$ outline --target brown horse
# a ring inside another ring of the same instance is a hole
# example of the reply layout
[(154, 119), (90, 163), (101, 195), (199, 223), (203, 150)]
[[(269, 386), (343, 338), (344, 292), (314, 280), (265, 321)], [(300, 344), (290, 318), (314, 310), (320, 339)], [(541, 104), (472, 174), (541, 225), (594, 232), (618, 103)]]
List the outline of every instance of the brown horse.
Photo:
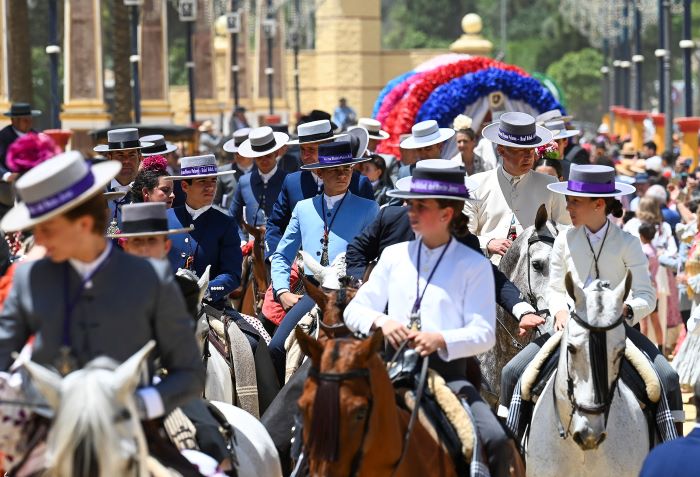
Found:
[(269, 285), (268, 276), (265, 264), (264, 255), (264, 247), (265, 227), (254, 227), (244, 222), (241, 225), (254, 239), (252, 251), (252, 255), (243, 258), (247, 263), (247, 272), (242, 278), (241, 286), (231, 293), (231, 298), (235, 300), (240, 300), (237, 309), (242, 314), (258, 317), (261, 312), (266, 290)]
[(418, 420), (407, 442), (408, 447), (402, 459), (404, 438), (410, 415), (396, 405), (394, 389), (378, 352), (383, 345), (383, 336), (380, 330), (365, 340), (343, 339), (317, 340), (296, 329), (296, 334), (303, 351), (311, 358), (312, 367), (298, 403), (303, 417), (303, 441), (309, 461), (310, 476), (317, 476), (457, 476), (451, 456), (435, 441)]

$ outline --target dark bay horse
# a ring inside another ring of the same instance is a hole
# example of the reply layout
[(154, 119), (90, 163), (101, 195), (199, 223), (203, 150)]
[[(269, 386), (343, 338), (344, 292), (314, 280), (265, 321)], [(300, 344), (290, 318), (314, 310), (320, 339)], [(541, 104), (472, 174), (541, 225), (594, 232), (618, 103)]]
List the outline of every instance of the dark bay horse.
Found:
[(244, 257), (246, 273), (242, 277), (241, 286), (231, 293), (231, 298), (238, 301), (238, 305), (236, 309), (243, 314), (256, 317), (260, 315), (266, 291), (269, 285), (268, 275), (264, 258), (264, 247), (265, 227), (254, 227), (244, 222), (240, 225), (254, 238), (251, 256)]

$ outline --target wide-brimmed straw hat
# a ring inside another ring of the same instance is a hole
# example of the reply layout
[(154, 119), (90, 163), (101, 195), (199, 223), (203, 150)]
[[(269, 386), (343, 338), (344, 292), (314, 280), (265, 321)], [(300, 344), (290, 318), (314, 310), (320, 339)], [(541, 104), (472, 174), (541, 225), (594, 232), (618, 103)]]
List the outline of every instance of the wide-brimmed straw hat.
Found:
[(245, 127), (237, 130), (233, 133), (232, 138), (225, 142), (223, 146), (224, 151), (231, 153), (237, 153), (240, 146), (244, 141), (248, 139), (251, 128)]
[(32, 109), (31, 105), (28, 103), (13, 103), (11, 106), (9, 111), (3, 112), (4, 116), (11, 117), (25, 117), (30, 116), (35, 117), (39, 116), (43, 113), (39, 110)]
[(5, 232), (12, 232), (27, 229), (66, 212), (95, 196), (104, 192), (105, 187), (120, 171), (121, 163), (117, 161), (106, 161), (90, 166), (78, 151), (70, 151), (58, 155), (36, 166), (17, 179), (14, 186), (21, 201), (8, 211), (0, 223), (0, 228)]
[(318, 162), (301, 166), (301, 170), (314, 170), (328, 168), (347, 166), (369, 161), (370, 157), (354, 157), (352, 153), (352, 148), (350, 142), (344, 141), (338, 141), (336, 142), (320, 144), (318, 150)]
[(215, 156), (211, 154), (183, 157), (180, 161), (180, 175), (174, 176), (168, 176), (164, 179), (173, 180), (180, 180), (197, 179), (209, 177), (213, 177), (236, 173), (236, 170), (229, 170), (219, 171), (217, 165)]
[(491, 123), (482, 130), (482, 136), (494, 143), (508, 147), (519, 148), (533, 148), (546, 144), (552, 140), (553, 136), (552, 132), (546, 128), (536, 124), (535, 119), (530, 114), (519, 112), (508, 112), (501, 115), (498, 121)]
[(404, 149), (416, 149), (425, 147), (444, 142), (455, 135), (455, 131), (450, 128), (440, 128), (436, 120), (427, 120), (415, 124), (412, 128), (411, 136), (400, 142), (400, 147)]
[(580, 165), (572, 164), (570, 169), (568, 181), (549, 184), (546, 186), (550, 191), (561, 194), (573, 196), (590, 197), (611, 197), (631, 194), (635, 192), (635, 188), (631, 185), (615, 181), (615, 169), (611, 167), (599, 165)]
[(381, 129), (382, 126), (380, 122), (374, 119), (370, 118), (360, 118), (357, 125), (349, 129), (349, 132), (356, 128), (364, 128), (368, 133), (370, 139), (381, 141), (388, 139), (390, 137), (389, 133)]
[(254, 158), (261, 157), (274, 152), (280, 149), (286, 145), (289, 139), (287, 134), (279, 132), (274, 132), (271, 127), (267, 126), (252, 129), (249, 133), (248, 137), (237, 149), (237, 153), (246, 158)]
[(427, 159), (418, 162), (411, 177), (405, 177), (398, 180), (394, 189), (387, 192), (388, 196), (405, 199), (442, 199), (468, 201), (477, 201), (472, 196), (472, 191), (477, 188), (477, 184), (466, 177), (464, 168), (456, 165), (452, 161), (441, 159)]
[(123, 238), (187, 233), (193, 230), (193, 226), (183, 228), (171, 229), (168, 228), (167, 207), (164, 202), (144, 202), (124, 205), (121, 209), (121, 216), (122, 224), (119, 233), (105, 235), (110, 238)]
[(567, 129), (564, 121), (560, 120), (554, 120), (545, 123), (544, 127), (551, 131), (553, 135), (553, 140), (558, 140), (573, 137), (580, 135), (580, 130), (571, 129)]
[(178, 147), (174, 144), (165, 140), (164, 136), (159, 134), (158, 134), (141, 137), (140, 140), (143, 143), (150, 143), (153, 145), (141, 148), (141, 153), (143, 157), (147, 157), (157, 155), (165, 155), (176, 151)]
[(322, 120), (314, 121), (301, 124), (297, 127), (297, 139), (288, 141), (288, 145), (299, 145), (315, 143), (336, 139), (344, 136), (347, 134), (335, 134), (329, 120), (323, 119)]
[(138, 129), (134, 128), (122, 128), (108, 131), (107, 134), (107, 144), (101, 144), (93, 148), (94, 151), (100, 153), (124, 150), (139, 149), (146, 148), (154, 145), (153, 143), (147, 142), (141, 142), (139, 139)]

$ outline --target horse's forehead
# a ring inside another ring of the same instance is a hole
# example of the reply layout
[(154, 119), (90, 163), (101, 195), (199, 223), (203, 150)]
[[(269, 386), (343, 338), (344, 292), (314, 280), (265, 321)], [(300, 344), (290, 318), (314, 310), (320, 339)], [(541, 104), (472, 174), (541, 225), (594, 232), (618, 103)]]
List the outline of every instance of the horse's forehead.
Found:
[(360, 360), (357, 350), (357, 344), (360, 343), (345, 339), (335, 339), (328, 341), (324, 349), (321, 360), (321, 371), (325, 372), (330, 371), (342, 372), (356, 365)]

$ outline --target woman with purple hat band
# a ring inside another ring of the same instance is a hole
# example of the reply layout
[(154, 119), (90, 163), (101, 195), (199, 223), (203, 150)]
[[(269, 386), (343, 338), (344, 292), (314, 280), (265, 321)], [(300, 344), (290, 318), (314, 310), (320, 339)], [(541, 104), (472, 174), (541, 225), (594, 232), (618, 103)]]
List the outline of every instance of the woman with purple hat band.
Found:
[(349, 242), (374, 220), (379, 208), (374, 200), (362, 198), (349, 191), (354, 165), (369, 159), (353, 157), (349, 142), (336, 142), (319, 145), (318, 162), (301, 166), (305, 170), (314, 170), (324, 182), (324, 193), (298, 202), (292, 213), (291, 219), (276, 250), (271, 256), (272, 287), (276, 299), (287, 312), (269, 345), (270, 353), (281, 381), (284, 379), (285, 357), (284, 342), (303, 315), (312, 309), (314, 302), (307, 296), (296, 295), (290, 291), (290, 276), (292, 264), (301, 248), (324, 267), (330, 265), (338, 255), (345, 252)]
[[(570, 273), (575, 282), (584, 287), (597, 279), (608, 281), (613, 288), (625, 280), (628, 270), (632, 276), (631, 290), (625, 301), (623, 312), (627, 337), (651, 358), (665, 390), (671, 411), (676, 422), (683, 422), (683, 411), (678, 376), (666, 359), (648, 339), (632, 327), (654, 310), (656, 303), (656, 293), (650, 281), (647, 258), (637, 238), (619, 228), (607, 216), (622, 217), (622, 205), (616, 197), (634, 192), (633, 186), (615, 181), (615, 169), (605, 166), (572, 164), (568, 181), (551, 184), (547, 187), (554, 193), (565, 195), (573, 227), (558, 235), (554, 244), (550, 262), (549, 308), (555, 319), (555, 330), (562, 330), (569, 317), (565, 276)], [(515, 384), (527, 365), (533, 358), (548, 336), (544, 336), (531, 343), (503, 369), (501, 389), (501, 405), (508, 407)]]

